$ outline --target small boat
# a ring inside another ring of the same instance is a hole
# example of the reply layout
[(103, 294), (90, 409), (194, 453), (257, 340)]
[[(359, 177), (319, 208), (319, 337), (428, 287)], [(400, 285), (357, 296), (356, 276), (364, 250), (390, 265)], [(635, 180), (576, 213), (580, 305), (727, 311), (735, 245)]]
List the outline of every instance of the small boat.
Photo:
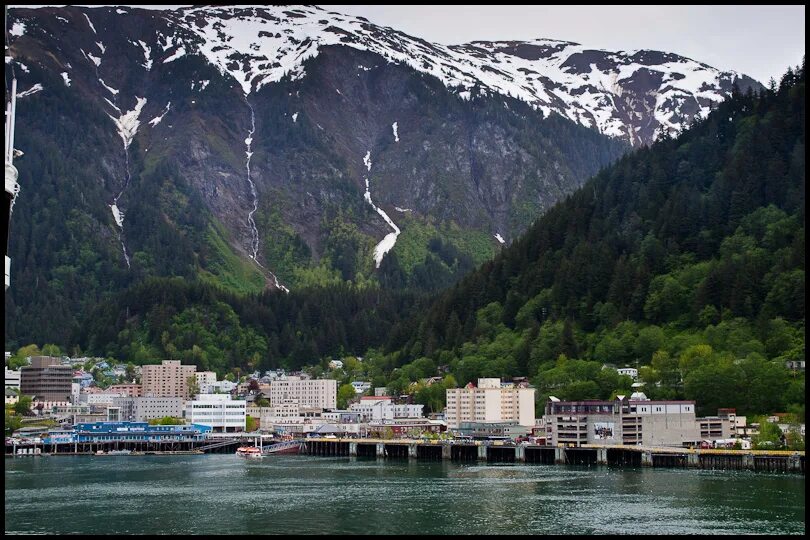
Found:
[(128, 455), (132, 454), (132, 451), (127, 449), (123, 449), (125, 450), (111, 450), (107, 452), (107, 455)]
[(239, 447), (236, 451), (236, 455), (241, 457), (252, 458), (259, 458), (263, 457), (262, 450), (254, 446), (250, 446), (246, 447)]

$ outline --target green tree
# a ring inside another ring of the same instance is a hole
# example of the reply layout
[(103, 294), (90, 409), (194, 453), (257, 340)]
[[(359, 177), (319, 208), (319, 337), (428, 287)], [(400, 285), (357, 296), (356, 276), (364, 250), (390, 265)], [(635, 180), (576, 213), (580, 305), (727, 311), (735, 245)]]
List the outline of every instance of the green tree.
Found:
[(13, 406), (14, 410), (17, 415), (24, 416), (30, 414), (32, 404), (33, 400), (31, 396), (24, 395), (20, 395), (17, 402)]
[(42, 355), (45, 356), (58, 357), (62, 356), (62, 352), (59, 346), (52, 344), (45, 344), (42, 349)]
[(356, 395), (354, 388), (351, 384), (342, 384), (338, 390), (337, 397), (337, 405), (339, 409), (346, 409), (350, 401), (354, 399)]
[(752, 437), (752, 441), (753, 449), (762, 450), (767, 450), (782, 449), (782, 432), (778, 425), (774, 423), (766, 421), (764, 418), (760, 418), (759, 434)]
[(194, 397), (200, 393), (200, 389), (199, 384), (195, 375), (191, 375), (187, 377), (187, 382), (188, 392), (189, 396)]
[(22, 426), (22, 420), (19, 414), (13, 414), (6, 408), (5, 415), (5, 421), (4, 425), (5, 431), (5, 436), (8, 437), (12, 435), (17, 430)]

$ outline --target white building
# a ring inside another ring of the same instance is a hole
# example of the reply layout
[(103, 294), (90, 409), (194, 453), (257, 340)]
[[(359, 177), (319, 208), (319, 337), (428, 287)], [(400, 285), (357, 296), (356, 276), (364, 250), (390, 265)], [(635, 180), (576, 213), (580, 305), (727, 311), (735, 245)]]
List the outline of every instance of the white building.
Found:
[(121, 421), (131, 421), (140, 422), (167, 417), (181, 418), (183, 415), (183, 399), (178, 397), (134, 397), (125, 396), (113, 398), (112, 405), (119, 408)]
[(211, 426), (215, 432), (227, 432), (244, 431), (246, 427), (246, 400), (232, 400), (229, 394), (212, 394), (204, 395), (200, 394), (196, 399), (188, 401), (186, 407), (186, 420), (194, 424)]
[(18, 370), (11, 370), (5, 367), (5, 387), (8, 388), (10, 387), (19, 390), (20, 388), (21, 372)]
[(391, 420), (403, 418), (423, 418), (423, 405), (419, 404), (393, 404), (391, 397), (383, 397), (363, 396), (359, 403), (354, 403), (350, 405), (349, 410), (353, 412), (359, 413), (363, 421), (375, 421)]
[(356, 394), (362, 394), (371, 389), (371, 383), (366, 381), (354, 381), (350, 383), (354, 389)]
[(195, 372), (196, 382), (198, 386), (200, 394), (209, 394), (213, 393), (217, 382), (217, 377), (215, 372), (211, 371)]
[(343, 362), (339, 360), (333, 360), (329, 362), (328, 367), (331, 369), (342, 369), (343, 367)]
[(621, 368), (617, 369), (617, 371), (620, 375), (624, 375), (629, 376), (635, 381), (638, 377), (638, 370), (635, 368)]
[(447, 401), (446, 418), (448, 429), (459, 429), (461, 422), (493, 423), (516, 422), (522, 426), (533, 427), (535, 423), (535, 417), (534, 388), (516, 386), (511, 383), (503, 383), (497, 378), (480, 378), (477, 387), (471, 383), (464, 388), (446, 389), (446, 395)]
[(306, 379), (296, 376), (290, 376), (284, 379), (275, 380), (270, 383), (270, 404), (273, 405), (291, 401), (297, 401), (301, 407), (316, 407), (327, 409), (336, 408), (337, 381), (333, 379)]
[(102, 393), (81, 393), (79, 396), (79, 404), (94, 405), (98, 405), (105, 404), (112, 405), (115, 398), (125, 397), (125, 395), (121, 393), (114, 393), (104, 392)]

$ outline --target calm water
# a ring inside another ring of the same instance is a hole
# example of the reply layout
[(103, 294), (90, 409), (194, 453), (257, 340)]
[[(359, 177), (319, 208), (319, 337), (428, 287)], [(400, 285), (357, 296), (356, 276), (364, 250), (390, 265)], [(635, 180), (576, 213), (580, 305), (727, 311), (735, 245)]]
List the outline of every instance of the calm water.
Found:
[(137, 533), (252, 534), (291, 533), (368, 534), (553, 533), (576, 534), (625, 533), (803, 534), (805, 530), (805, 481), (802, 475), (771, 475), (749, 472), (645, 469), (583, 468), (535, 465), (462, 465), (448, 462), (378, 461), (373, 459), (279, 456), (251, 462), (227, 454), (192, 456), (117, 456), (33, 457), (5, 459), (5, 533)]

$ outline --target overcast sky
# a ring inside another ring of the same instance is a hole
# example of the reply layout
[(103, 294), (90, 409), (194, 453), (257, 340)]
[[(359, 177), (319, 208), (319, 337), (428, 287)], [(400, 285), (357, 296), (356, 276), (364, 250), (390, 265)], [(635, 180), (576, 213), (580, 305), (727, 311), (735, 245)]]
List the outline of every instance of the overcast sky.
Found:
[[(676, 53), (708, 64), (720, 69), (732, 69), (749, 75), (766, 84), (770, 76), (778, 80), (788, 67), (799, 64), (805, 52), (805, 6), (478, 6), (441, 5), (430, 6), (321, 5), (324, 9), (364, 17), (375, 23), (391, 27), (428, 40), (445, 44), (455, 44), (478, 40), (522, 40), (543, 37), (577, 42), (587, 46), (612, 50), (653, 49)], [(164, 8), (178, 6), (130, 6), (135, 7)]]

